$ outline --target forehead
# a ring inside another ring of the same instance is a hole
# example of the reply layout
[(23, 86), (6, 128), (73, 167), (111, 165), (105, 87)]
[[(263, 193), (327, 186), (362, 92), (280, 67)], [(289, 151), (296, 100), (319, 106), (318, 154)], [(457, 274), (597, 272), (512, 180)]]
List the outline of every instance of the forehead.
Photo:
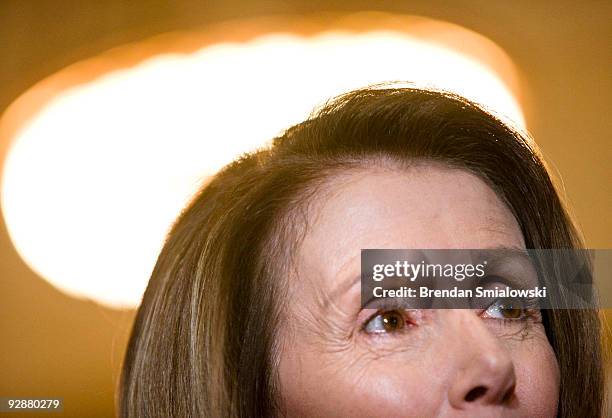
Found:
[(319, 277), (329, 281), (343, 273), (359, 274), (360, 250), (368, 248), (401, 248), (444, 249), (512, 247), (524, 248), (524, 242), (519, 226), (508, 208), (488, 185), (477, 176), (466, 171), (429, 163), (423, 163), (400, 169), (384, 168), (367, 168), (352, 170), (329, 180), (318, 195), (318, 200), (310, 206), (309, 224), (298, 254), (298, 272), (311, 277)]

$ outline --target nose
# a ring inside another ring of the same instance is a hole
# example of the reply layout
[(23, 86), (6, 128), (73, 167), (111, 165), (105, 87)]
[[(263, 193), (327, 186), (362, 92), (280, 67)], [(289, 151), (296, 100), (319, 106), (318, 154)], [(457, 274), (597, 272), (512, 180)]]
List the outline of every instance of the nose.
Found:
[(467, 311), (461, 311), (461, 324), (457, 324), (462, 331), (456, 353), (456, 377), (453, 381), (449, 390), (449, 401), (453, 408), (464, 410), (476, 409), (486, 406), (500, 406), (509, 404), (514, 396), (516, 381), (514, 366), (510, 354), (500, 343), (499, 339), (489, 331), (480, 318)]

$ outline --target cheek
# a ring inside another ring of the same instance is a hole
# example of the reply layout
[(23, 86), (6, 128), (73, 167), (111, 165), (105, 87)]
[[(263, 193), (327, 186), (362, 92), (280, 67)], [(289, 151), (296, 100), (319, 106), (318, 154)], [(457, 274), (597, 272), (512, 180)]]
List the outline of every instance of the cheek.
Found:
[(528, 412), (528, 416), (539, 417), (552, 417), (556, 416), (559, 394), (559, 385), (560, 377), (558, 364), (554, 353), (545, 336), (541, 336), (529, 344), (523, 344), (513, 355), (517, 379), (516, 393), (521, 403), (521, 409)]
[(445, 391), (442, 380), (433, 374), (434, 364), (423, 364), (423, 356), (417, 363), (408, 353), (395, 353), (383, 358), (365, 352), (359, 355), (349, 349), (346, 353), (334, 353), (332, 362), (326, 359), (328, 354), (303, 352), (298, 356), (299, 347), (293, 346), (290, 352), (285, 352), (281, 358), (280, 371), (280, 385), (287, 416), (304, 417), (314, 416), (337, 417), (370, 417), (374, 416), (397, 417), (406, 417), (406, 411), (410, 411), (411, 416), (436, 416), (443, 404)]

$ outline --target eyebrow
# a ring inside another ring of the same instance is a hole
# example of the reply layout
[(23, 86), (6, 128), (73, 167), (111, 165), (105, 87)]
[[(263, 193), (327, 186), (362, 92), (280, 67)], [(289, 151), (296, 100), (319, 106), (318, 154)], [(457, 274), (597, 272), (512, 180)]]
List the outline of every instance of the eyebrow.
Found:
[(335, 299), (339, 296), (346, 293), (353, 287), (357, 284), (361, 282), (361, 271), (358, 275), (342, 281), (340, 284), (333, 289), (329, 296), (330, 299)]
[(486, 255), (488, 256), (487, 261), (489, 265), (497, 265), (502, 261), (506, 261), (510, 259), (522, 260), (531, 262), (531, 257), (526, 249), (517, 247), (498, 246), (500, 247), (495, 247), (483, 249), (473, 250), (477, 258)]
[[(520, 271), (511, 268), (511, 273), (520, 273), (512, 276), (514, 283), (525, 286), (531, 284), (531, 278), (538, 282), (538, 275), (536, 267), (530, 254), (526, 249), (513, 247), (498, 247), (487, 250), (479, 250), (477, 256), (487, 255), (487, 270), (494, 275), (500, 268), (508, 266), (508, 262), (518, 262)], [(525, 274), (530, 272), (534, 275)]]

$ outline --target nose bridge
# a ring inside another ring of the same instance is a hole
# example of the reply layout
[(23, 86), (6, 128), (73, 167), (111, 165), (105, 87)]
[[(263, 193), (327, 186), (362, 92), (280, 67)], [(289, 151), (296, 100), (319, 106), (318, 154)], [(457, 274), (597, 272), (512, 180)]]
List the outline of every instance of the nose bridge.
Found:
[(498, 337), (491, 333), (484, 322), (473, 310), (468, 309), (447, 310), (448, 319), (444, 321), (448, 326), (445, 327), (445, 333), (450, 333), (454, 334), (452, 338), (456, 338), (461, 342), (466, 343), (463, 349), (465, 355), (469, 357), (475, 355), (484, 360), (493, 361), (496, 359), (502, 360), (505, 358), (509, 358), (509, 354), (500, 343)]
[(485, 323), (471, 310), (449, 310), (444, 313), (446, 317), (445, 336), (448, 342), (453, 341), (454, 353), (451, 352), (453, 372), (451, 373), (452, 379), (449, 390), (449, 400), (452, 406), (459, 409), (473, 408), (477, 406), (501, 404), (509, 401), (514, 391), (516, 380), (512, 358), (509, 352), (500, 342), (497, 336), (490, 332)]

